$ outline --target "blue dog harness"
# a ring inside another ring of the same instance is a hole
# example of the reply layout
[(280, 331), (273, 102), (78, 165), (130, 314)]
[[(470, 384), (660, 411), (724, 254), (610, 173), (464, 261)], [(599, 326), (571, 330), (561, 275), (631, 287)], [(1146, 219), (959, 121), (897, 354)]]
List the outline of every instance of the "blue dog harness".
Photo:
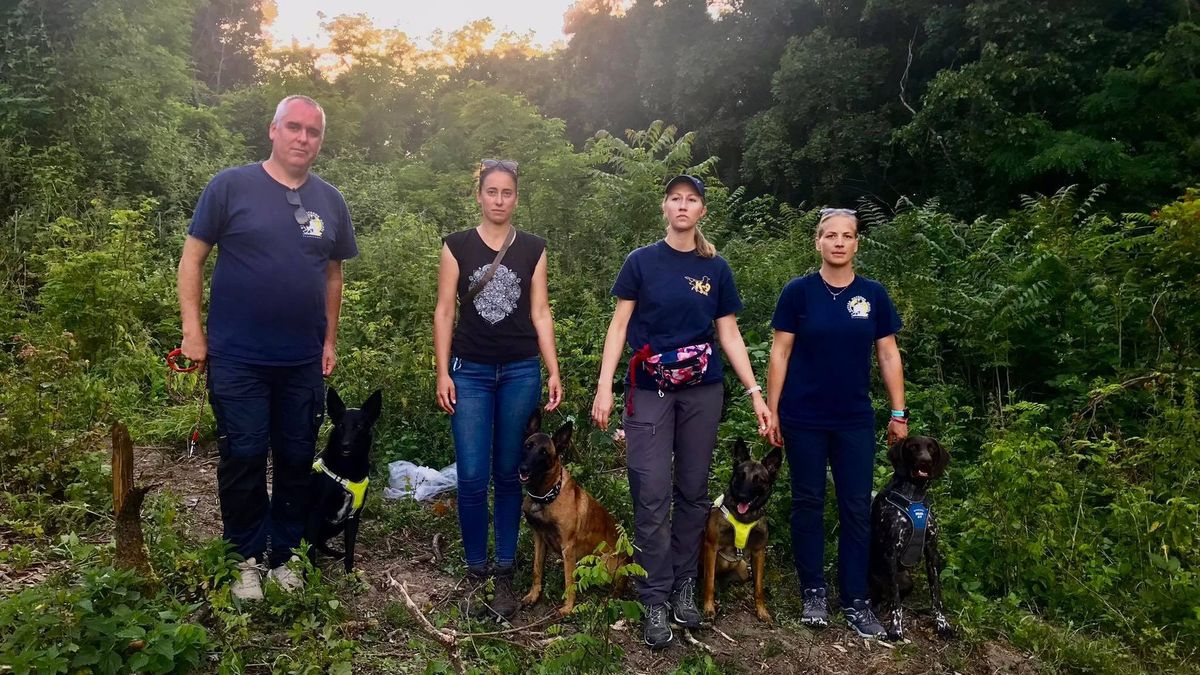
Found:
[(917, 566), (921, 559), (927, 531), (930, 511), (923, 494), (920, 499), (911, 499), (895, 491), (890, 491), (886, 497), (886, 501), (900, 511), (908, 520), (912, 527), (901, 553), (900, 564), (907, 568), (913, 568)]

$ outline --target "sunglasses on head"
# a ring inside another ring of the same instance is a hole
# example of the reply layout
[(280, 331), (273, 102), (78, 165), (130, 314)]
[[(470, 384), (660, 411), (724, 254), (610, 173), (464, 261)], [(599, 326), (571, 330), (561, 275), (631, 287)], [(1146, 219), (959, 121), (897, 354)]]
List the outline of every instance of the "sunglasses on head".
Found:
[(294, 216), (297, 223), (301, 225), (306, 225), (309, 221), (309, 216), (307, 211), (302, 204), (300, 196), (297, 191), (291, 190), (286, 193), (287, 202), (291, 205), (297, 207)]
[(514, 175), (518, 175), (518, 162), (511, 160), (483, 159), (481, 162), (481, 170), (488, 170), (498, 168)]
[(834, 215), (855, 216), (857, 212), (853, 209), (841, 208), (822, 208), (819, 213), (823, 217)]

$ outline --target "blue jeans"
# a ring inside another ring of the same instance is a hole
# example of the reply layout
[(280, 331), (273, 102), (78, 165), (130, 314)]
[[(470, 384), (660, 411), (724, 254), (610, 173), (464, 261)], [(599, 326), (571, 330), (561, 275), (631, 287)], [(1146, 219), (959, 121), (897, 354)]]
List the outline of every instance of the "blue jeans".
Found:
[(785, 424), (781, 428), (790, 469), (792, 493), (791, 526), (793, 556), (802, 589), (826, 587), (823, 570), (825, 537), (823, 521), (826, 486), (826, 462), (831, 467), (839, 510), (839, 532), (838, 563), (840, 596), (844, 606), (853, 600), (867, 598), (871, 495), (875, 449), (875, 432), (871, 426), (835, 431), (790, 428)]
[[(216, 421), (220, 456), (217, 479), (224, 538), (232, 543), (237, 554), (263, 562), (269, 539), (271, 544), (270, 567), (285, 563), (303, 536), (309, 503), (309, 489), (318, 430), (323, 419), (325, 392), (320, 360), (297, 366), (258, 366), (210, 356), (207, 368), (210, 400)], [(268, 498), (266, 480), (268, 451), (273, 453), (273, 491)]]
[(496, 562), (501, 566), (512, 566), (515, 559), (523, 496), (518, 476), (526, 424), (539, 402), (541, 393), (541, 372), (539, 359), (535, 357), (497, 365), (480, 364), (453, 357), (450, 374), (455, 386), (457, 400), (451, 422), (456, 454), (458, 482), (458, 511), (467, 566), (485, 565), (488, 557), (488, 509), (487, 498), (489, 482), (494, 482), (495, 499), (494, 520)]

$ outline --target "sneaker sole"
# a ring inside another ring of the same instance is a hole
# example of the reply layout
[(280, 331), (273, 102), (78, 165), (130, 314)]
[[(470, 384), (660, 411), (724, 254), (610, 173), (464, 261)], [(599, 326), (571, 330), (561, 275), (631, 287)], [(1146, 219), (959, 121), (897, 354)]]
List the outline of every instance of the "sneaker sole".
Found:
[(828, 619), (812, 618), (801, 618), (800, 622), (802, 625), (823, 627), (828, 627), (829, 624)]

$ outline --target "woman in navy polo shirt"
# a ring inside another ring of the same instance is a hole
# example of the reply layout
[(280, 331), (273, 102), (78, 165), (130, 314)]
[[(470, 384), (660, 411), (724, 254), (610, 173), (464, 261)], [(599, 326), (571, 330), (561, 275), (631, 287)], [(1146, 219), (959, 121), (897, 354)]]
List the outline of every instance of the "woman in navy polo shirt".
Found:
[(878, 282), (856, 275), (852, 263), (858, 244), (858, 224), (854, 210), (824, 209), (817, 227), (816, 246), (823, 259), (819, 271), (792, 280), (783, 288), (773, 318), (774, 334), (768, 376), (768, 404), (772, 413), (771, 442), (785, 445), (792, 483), (791, 544), (803, 594), (803, 623), (827, 626), (828, 614), (823, 566), (824, 552), (823, 512), (826, 484), (826, 462), (831, 466), (839, 507), (839, 582), (841, 603), (847, 621), (861, 636), (882, 637), (885, 632), (868, 604), (869, 520), (875, 444), (874, 416), (869, 396), (872, 346), (893, 408), (888, 430), (889, 441), (908, 435), (901, 357), (894, 339), (902, 324), (886, 290)]
[(682, 175), (668, 182), (662, 208), (668, 225), (664, 239), (629, 253), (612, 289), (618, 303), (607, 333), (591, 417), (600, 428), (606, 430), (613, 407), (612, 382), (626, 339), (632, 352), (623, 422), (627, 443), (627, 463), (635, 515), (635, 560), (648, 574), (638, 582), (638, 594), (647, 611), (643, 628), (645, 644), (655, 649), (668, 646), (673, 638), (669, 620), (691, 628), (701, 624), (694, 597), (702, 532), (709, 513), (708, 476), (723, 403), (722, 365), (714, 334), (751, 399), (764, 436), (769, 428), (769, 413), (756, 381), (735, 316), (742, 306), (729, 266), (696, 226), (706, 212), (704, 183), (695, 177)]

